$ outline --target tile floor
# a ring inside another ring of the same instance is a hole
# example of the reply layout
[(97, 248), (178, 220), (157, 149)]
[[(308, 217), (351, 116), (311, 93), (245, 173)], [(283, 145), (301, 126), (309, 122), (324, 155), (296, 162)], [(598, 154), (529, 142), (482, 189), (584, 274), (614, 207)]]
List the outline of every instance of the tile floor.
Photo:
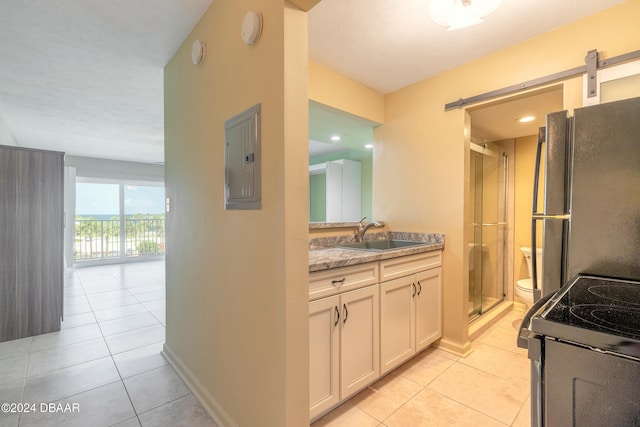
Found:
[[(60, 332), (0, 343), (0, 402), (36, 403), (36, 411), (22, 414), (0, 412), (0, 427), (92, 426), (144, 427), (151, 426), (216, 426), (213, 421), (160, 353), (165, 337), (164, 261), (84, 268), (68, 270), (65, 280), (65, 319)], [(473, 343), (474, 352), (468, 358), (459, 358), (439, 349), (430, 349), (361, 392), (344, 404), (314, 423), (312, 427), (335, 426), (355, 427), (474, 426), (529, 426), (529, 365), (526, 352), (515, 347), (515, 333), (523, 314), (514, 310)], [(45, 412), (39, 403), (56, 403), (55, 409), (69, 409), (69, 412)]]
[[(165, 339), (165, 285), (163, 260), (143, 263), (82, 268), (67, 271), (65, 278), (65, 316), (61, 331), (18, 340), (0, 343), (0, 403), (9, 402), (35, 404), (35, 412), (11, 413), (0, 412), (0, 427), (92, 426), (144, 427), (151, 426), (182, 426), (195, 427), (216, 425), (160, 353)], [(40, 403), (54, 403), (53, 411)]]
[(516, 347), (517, 330), (523, 316), (522, 312), (512, 311), (478, 338), (473, 344), (473, 353), (466, 358), (457, 357), (440, 349), (429, 349), (353, 397), (345, 403), (315, 422), (312, 427), (363, 427), (474, 426), (530, 426), (529, 374), (529, 361), (525, 350)]

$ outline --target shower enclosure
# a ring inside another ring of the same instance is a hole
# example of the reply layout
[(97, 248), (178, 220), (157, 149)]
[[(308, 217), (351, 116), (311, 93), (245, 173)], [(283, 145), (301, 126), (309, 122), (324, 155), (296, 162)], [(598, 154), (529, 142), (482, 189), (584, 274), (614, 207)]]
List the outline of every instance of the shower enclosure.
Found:
[(470, 143), (470, 179), (469, 198), (471, 230), (468, 246), (469, 264), (469, 321), (473, 320), (502, 302), (506, 295), (506, 271), (507, 237), (508, 175), (508, 155), (495, 144), (478, 144)]

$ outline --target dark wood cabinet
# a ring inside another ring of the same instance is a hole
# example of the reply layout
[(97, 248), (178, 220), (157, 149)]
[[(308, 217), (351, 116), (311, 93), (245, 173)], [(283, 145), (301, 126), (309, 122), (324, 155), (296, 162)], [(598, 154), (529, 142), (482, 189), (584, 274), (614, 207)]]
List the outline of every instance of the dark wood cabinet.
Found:
[(63, 306), (63, 278), (64, 274), (63, 255), (63, 181), (64, 153), (0, 146), (0, 342), (56, 331), (60, 329)]

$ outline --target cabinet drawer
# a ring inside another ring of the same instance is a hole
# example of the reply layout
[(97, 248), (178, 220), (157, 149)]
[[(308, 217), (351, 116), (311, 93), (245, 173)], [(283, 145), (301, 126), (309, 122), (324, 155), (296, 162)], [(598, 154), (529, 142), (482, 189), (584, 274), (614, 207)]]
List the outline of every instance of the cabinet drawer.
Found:
[(373, 284), (378, 283), (378, 262), (369, 263), (314, 272), (309, 275), (309, 301), (347, 291)]
[(416, 273), (425, 270), (441, 266), (442, 264), (442, 251), (438, 250), (412, 255), (380, 261), (380, 280), (381, 282), (390, 280)]

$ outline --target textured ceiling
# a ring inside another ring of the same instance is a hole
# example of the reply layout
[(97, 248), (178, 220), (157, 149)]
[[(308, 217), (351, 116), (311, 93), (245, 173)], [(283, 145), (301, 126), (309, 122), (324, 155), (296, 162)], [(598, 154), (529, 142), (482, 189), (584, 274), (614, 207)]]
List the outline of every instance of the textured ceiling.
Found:
[(623, 0), (504, 0), (502, 5), (481, 24), (456, 31), (449, 31), (430, 20), (427, 13), (428, 0), (323, 0), (309, 12), (309, 55), (312, 60), (382, 93), (388, 93), (517, 43), (623, 2)]
[(64, 151), (70, 154), (154, 163), (163, 161), (164, 136), (163, 105), (163, 69), (212, 0), (1, 0), (0, 10), (0, 112), (20, 146)]
[[(0, 0), (0, 123), (5, 122), (21, 146), (63, 151), (75, 155), (155, 163), (163, 161), (163, 68), (210, 4), (210, 0)], [(309, 53), (312, 60), (383, 93), (389, 92), (622, 2), (617, 0), (508, 0), (481, 25), (450, 33), (427, 18), (427, 0), (323, 0), (309, 12)]]

